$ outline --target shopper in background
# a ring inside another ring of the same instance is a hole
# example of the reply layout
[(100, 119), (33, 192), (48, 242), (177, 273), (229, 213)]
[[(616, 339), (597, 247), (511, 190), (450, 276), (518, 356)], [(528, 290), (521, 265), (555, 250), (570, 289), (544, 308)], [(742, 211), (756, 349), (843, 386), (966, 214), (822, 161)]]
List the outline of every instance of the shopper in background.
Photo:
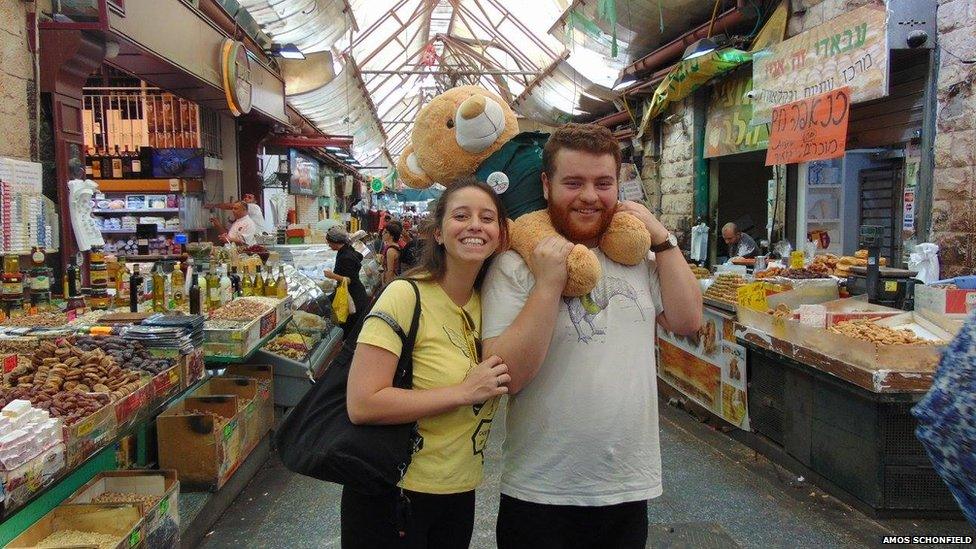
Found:
[(399, 275), (400, 271), (399, 265), (401, 250), (399, 243), (402, 233), (402, 225), (397, 221), (394, 220), (387, 223), (382, 232), (383, 240), (382, 265), (383, 271), (382, 281), (384, 286), (388, 285)]
[[(261, 207), (257, 204), (256, 199), (254, 194), (248, 193), (243, 196), (243, 201), (246, 205), (247, 210), (247, 214), (252, 220), (256, 228), (257, 234), (264, 234), (270, 232), (267, 227)], [(236, 202), (228, 202), (230, 203), (209, 204), (205, 205), (206, 208), (211, 209), (232, 210)]]
[(724, 241), (728, 247), (729, 258), (754, 258), (758, 253), (758, 248), (755, 241), (747, 234), (742, 232), (736, 224), (731, 222), (724, 225), (722, 229), (722, 236)]
[[(500, 255), (490, 268), (483, 286), (485, 354), (498, 356), (509, 366), (511, 375), (499, 512), (496, 529), (499, 548), (645, 548), (648, 529), (647, 501), (662, 494), (654, 343), (657, 324), (677, 334), (695, 334), (701, 322), (702, 300), (699, 285), (669, 232), (642, 204), (617, 200), (621, 152), (612, 132), (601, 126), (571, 124), (554, 132), (544, 148), (542, 181), (552, 221), (560, 235), (542, 241), (527, 262), (513, 251)], [(653, 256), (632, 267), (614, 263), (597, 246), (617, 211), (628, 212), (643, 222), (651, 236)], [(591, 294), (570, 299), (561, 296), (568, 275), (566, 261), (575, 244), (590, 247), (599, 259), (603, 275)]]
[(404, 238), (406, 242), (402, 249), (400, 260), (400, 267), (401, 271), (406, 271), (418, 265), (420, 260), (423, 240), (420, 240), (417, 228), (414, 226), (404, 232)]
[[(449, 549), (468, 548), (473, 530), (475, 490), (482, 480), (483, 453), (499, 397), (507, 392), (509, 378), (505, 364), (496, 356), (480, 360), (481, 316), (480, 285), (491, 257), (507, 245), (508, 231), (502, 202), (486, 184), (467, 179), (449, 186), (434, 215), (435, 228), (428, 236), (420, 266), (404, 275), (417, 282), (422, 310), (413, 355), (413, 390), (391, 387), (402, 344), (392, 327), (379, 318), (367, 317), (359, 337), (348, 380), (347, 405), (350, 418), (356, 424), (399, 424), (417, 421), (422, 442), (400, 484), (411, 504), (406, 519), (405, 538), (399, 538), (395, 530), (397, 493), (370, 497), (344, 487), (341, 503), (342, 547), (371, 548), (399, 547)], [(395, 280), (378, 299), (371, 310), (391, 316), (408, 333), (416, 298), (409, 282)]]
[(219, 237), (222, 242), (228, 242), (248, 246), (255, 244), (255, 237), (257, 233), (257, 229), (253, 221), (247, 214), (247, 204), (242, 201), (234, 202), (231, 208), (231, 215), (233, 220), (229, 228), (224, 232), (223, 227), (215, 217), (210, 219), (218, 231), (222, 231)]
[[(330, 248), (337, 252), (333, 271), (326, 270), (324, 276), (339, 283), (344, 279), (349, 281), (348, 289), (356, 310), (355, 313), (350, 314), (344, 326), (344, 340), (352, 340), (356, 335), (355, 328), (359, 326), (359, 321), (366, 313), (370, 303), (365, 287), (360, 278), (363, 256), (351, 246), (349, 235), (343, 226), (337, 225), (332, 227), (327, 231), (326, 240)], [(328, 298), (331, 303), (333, 295)]]

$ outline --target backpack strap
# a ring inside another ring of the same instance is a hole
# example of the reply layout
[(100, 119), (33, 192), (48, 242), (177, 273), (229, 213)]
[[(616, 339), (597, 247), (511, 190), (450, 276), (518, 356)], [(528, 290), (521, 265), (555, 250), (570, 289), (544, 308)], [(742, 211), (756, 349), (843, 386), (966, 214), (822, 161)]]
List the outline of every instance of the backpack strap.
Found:
[(409, 333), (405, 335), (403, 329), (393, 317), (382, 311), (372, 311), (365, 317), (376, 317), (387, 323), (401, 339), (402, 348), (393, 382), (394, 386), (400, 388), (412, 388), (413, 366), (413, 351), (415, 346), (421, 308), (419, 289), (415, 281), (411, 279), (400, 279), (409, 283), (413, 289), (416, 298)]

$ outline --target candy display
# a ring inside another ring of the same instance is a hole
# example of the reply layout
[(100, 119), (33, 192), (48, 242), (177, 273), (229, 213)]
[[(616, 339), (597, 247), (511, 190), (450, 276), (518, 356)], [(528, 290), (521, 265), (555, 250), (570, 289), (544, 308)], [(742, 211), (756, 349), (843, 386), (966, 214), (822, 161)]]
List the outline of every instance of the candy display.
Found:
[(47, 410), (35, 407), (28, 400), (14, 399), (5, 405), (0, 413), (0, 466), (5, 470), (11, 470), (25, 463), (51, 446), (62, 441), (62, 433), (59, 421), (51, 416)]

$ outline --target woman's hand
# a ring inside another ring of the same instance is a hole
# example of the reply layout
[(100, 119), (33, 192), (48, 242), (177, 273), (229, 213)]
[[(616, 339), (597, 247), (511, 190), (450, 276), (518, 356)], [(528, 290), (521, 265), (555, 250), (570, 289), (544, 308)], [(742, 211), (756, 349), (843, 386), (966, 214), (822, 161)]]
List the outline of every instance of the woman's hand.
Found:
[(473, 368), (459, 386), (461, 392), (462, 404), (467, 405), (481, 404), (490, 399), (508, 393), (507, 383), (511, 381), (507, 366), (500, 357), (493, 355)]
[(573, 243), (558, 235), (553, 235), (541, 241), (536, 247), (528, 264), (536, 281), (536, 285), (561, 289), (565, 286), (568, 275), (567, 259), (574, 247)]

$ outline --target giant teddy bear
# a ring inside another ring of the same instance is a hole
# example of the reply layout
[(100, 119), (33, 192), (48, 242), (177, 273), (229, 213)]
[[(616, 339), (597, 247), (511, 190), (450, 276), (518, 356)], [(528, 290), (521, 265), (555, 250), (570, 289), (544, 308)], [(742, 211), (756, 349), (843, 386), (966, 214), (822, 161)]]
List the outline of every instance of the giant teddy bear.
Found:
[[(463, 86), (450, 89), (430, 101), (417, 115), (410, 142), (399, 157), (397, 169), (401, 179), (412, 188), (425, 188), (436, 182), (447, 184), (462, 177), (473, 175), (489, 184), (500, 196), (511, 218), (510, 237), (512, 249), (527, 259), (540, 241), (556, 233), (547, 211), (541, 178), (542, 150), (548, 135), (536, 132), (519, 133), (516, 115), (500, 97), (478, 86)], [(616, 213), (600, 244), (600, 248), (612, 260), (625, 265), (636, 265), (647, 255), (651, 242), (644, 224), (628, 213)], [(571, 297), (589, 294), (601, 276), (601, 267), (594, 253), (584, 245), (576, 244), (567, 261), (569, 274), (563, 295)]]

